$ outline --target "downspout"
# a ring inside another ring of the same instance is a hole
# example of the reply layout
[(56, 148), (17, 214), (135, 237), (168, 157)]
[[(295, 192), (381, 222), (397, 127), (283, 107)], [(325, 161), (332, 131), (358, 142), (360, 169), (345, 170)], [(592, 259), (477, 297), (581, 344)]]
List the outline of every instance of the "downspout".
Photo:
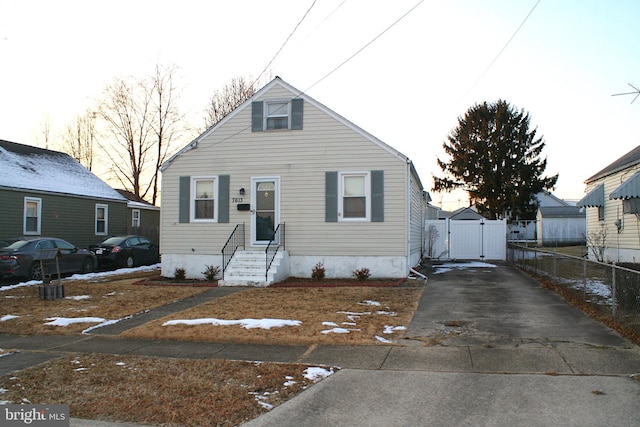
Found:
[(406, 191), (407, 199), (407, 220), (405, 224), (407, 236), (406, 257), (407, 266), (410, 270), (413, 266), (410, 266), (411, 250), (411, 186), (411, 162), (408, 158), (406, 162), (407, 166), (407, 193)]

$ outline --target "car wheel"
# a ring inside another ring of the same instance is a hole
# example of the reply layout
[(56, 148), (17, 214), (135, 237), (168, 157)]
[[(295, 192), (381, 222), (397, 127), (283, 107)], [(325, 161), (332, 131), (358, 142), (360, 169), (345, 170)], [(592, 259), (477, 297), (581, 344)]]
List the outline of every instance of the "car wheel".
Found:
[(135, 266), (135, 260), (133, 256), (134, 255), (128, 255), (126, 259), (125, 260), (125, 265), (127, 268), (131, 268)]
[(89, 273), (94, 271), (94, 263), (92, 259), (88, 257), (83, 260), (81, 271), (83, 273)]
[(42, 280), (42, 270), (40, 265), (37, 261), (31, 265), (30, 272), (30, 276), (31, 280)]

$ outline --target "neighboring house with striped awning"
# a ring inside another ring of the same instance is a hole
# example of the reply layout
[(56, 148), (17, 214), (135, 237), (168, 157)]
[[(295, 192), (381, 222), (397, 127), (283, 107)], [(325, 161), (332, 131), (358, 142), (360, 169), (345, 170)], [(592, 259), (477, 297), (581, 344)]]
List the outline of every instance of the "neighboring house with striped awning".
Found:
[(638, 146), (586, 180), (587, 193), (576, 205), (587, 208), (587, 227), (588, 245), (605, 246), (604, 261), (611, 262), (640, 262), (640, 195), (640, 146)]

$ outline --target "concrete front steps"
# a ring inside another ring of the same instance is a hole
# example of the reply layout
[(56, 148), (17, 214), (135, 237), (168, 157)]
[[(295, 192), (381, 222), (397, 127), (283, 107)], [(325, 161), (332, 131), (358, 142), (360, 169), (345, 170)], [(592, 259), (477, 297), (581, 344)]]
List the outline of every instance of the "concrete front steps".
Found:
[(265, 275), (266, 263), (265, 250), (247, 250), (237, 251), (229, 263), (224, 273), (224, 279), (218, 281), (218, 286), (247, 286), (266, 287), (289, 276), (289, 257), (287, 252), (283, 250), (278, 251), (269, 270), (268, 275)]

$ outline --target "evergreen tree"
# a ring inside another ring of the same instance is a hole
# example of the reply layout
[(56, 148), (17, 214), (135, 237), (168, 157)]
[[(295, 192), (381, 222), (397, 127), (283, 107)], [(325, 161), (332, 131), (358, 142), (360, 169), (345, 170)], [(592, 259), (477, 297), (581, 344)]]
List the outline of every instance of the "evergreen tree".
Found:
[(444, 173), (444, 177), (434, 177), (433, 191), (451, 191), (455, 189), (462, 189), (468, 192), (470, 201), (476, 205), (479, 213), (486, 215), (493, 219), (534, 219), (539, 205), (534, 195), (544, 190), (553, 189), (559, 176), (546, 177), (542, 176), (547, 165), (546, 157), (541, 160), (540, 156), (545, 144), (542, 137), (536, 138), (536, 129), (529, 130), (530, 116), (523, 110), (518, 110), (505, 101), (499, 99), (498, 102), (477, 104), (469, 109), (463, 117), (458, 118), (458, 125), (451, 132), (443, 146), (451, 160), (447, 162), (437, 159), (438, 164)]

